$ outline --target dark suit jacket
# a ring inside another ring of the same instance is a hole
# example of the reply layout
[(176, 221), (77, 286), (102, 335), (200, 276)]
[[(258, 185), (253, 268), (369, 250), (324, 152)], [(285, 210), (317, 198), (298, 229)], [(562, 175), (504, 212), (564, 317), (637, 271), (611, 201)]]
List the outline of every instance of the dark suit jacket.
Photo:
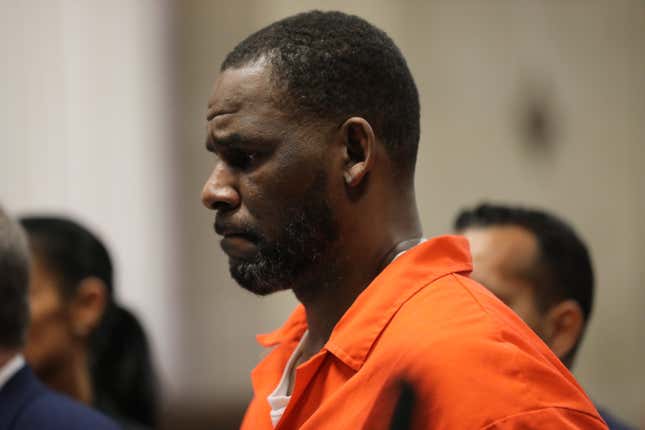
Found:
[(614, 416), (606, 410), (597, 406), (598, 411), (607, 424), (610, 430), (635, 430), (635, 429), (623, 422), (621, 420)]
[(71, 399), (50, 390), (38, 381), (28, 366), (23, 366), (0, 390), (0, 430), (116, 430), (120, 428), (105, 416)]

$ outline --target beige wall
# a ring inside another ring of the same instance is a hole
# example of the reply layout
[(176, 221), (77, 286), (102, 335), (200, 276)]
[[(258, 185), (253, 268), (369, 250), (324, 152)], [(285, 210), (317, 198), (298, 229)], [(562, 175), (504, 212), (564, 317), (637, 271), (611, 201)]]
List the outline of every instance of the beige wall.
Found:
[[(594, 398), (636, 423), (643, 400), (645, 348), (641, 331), (644, 326), (645, 274), (640, 260), (645, 258), (644, 177), (639, 168), (645, 160), (645, 5), (641, 2), (476, 2), (442, 2), (338, 1), (325, 3), (326, 10), (336, 8), (361, 15), (387, 31), (403, 49), (417, 81), (422, 99), (422, 137), (416, 189), (426, 235), (446, 233), (458, 208), (486, 199), (539, 205), (555, 211), (573, 221), (592, 248), (598, 275), (598, 294), (594, 315), (575, 373)], [(204, 106), (219, 64), (233, 45), (254, 30), (286, 15), (320, 6), (318, 2), (246, 1), (231, 3), (182, 2), (179, 26), (182, 115), (182, 133), (186, 147), (183, 182), (186, 195), (184, 272), (187, 278), (184, 307), (194, 318), (186, 318), (182, 332), (192, 334), (185, 341), (198, 356), (184, 381), (211, 401), (224, 401), (234, 394), (249, 395), (248, 371), (260, 357), (252, 335), (279, 326), (295, 302), (288, 293), (268, 298), (251, 297), (229, 281), (226, 262), (210, 232), (212, 214), (196, 208), (198, 190), (209, 171), (210, 157), (202, 150)], [(553, 145), (545, 150), (528, 146), (520, 125), (529, 96), (545, 94), (555, 122)]]

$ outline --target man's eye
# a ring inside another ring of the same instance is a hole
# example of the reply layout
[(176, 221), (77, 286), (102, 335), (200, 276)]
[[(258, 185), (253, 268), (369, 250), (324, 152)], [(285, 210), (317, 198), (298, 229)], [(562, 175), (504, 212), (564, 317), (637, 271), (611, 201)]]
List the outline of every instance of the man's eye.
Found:
[(228, 160), (231, 166), (241, 169), (246, 169), (252, 166), (257, 159), (258, 158), (258, 154), (254, 152), (236, 151), (229, 154)]

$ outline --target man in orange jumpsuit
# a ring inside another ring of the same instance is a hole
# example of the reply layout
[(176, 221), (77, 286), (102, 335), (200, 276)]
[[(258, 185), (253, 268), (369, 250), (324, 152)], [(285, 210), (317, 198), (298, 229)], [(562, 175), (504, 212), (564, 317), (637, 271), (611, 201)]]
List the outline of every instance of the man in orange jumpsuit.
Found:
[(415, 400), (410, 419), (415, 429), (478, 429), (515, 428), (602, 429), (607, 428), (570, 373), (532, 331), (508, 308), (483, 287), (468, 278), (471, 265), (466, 239), (446, 236), (424, 241), (415, 202), (414, 173), (419, 135), (419, 101), (416, 86), (402, 54), (386, 34), (360, 18), (336, 12), (309, 12), (281, 20), (246, 38), (225, 58), (208, 104), (206, 148), (216, 155), (212, 172), (203, 188), (202, 203), (216, 212), (214, 229), (222, 237), (221, 246), (228, 256), (231, 274), (242, 287), (260, 295), (291, 288), (301, 304), (278, 331), (258, 337), (258, 342), (273, 349), (252, 372), (254, 396), (243, 421), (242, 429), (388, 429), (394, 404), (390, 389), (402, 379), (414, 386)]

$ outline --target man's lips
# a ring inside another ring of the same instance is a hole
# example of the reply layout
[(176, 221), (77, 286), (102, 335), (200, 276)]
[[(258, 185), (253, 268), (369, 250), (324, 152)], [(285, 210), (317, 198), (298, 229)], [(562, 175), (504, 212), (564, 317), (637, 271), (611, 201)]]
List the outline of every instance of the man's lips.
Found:
[(235, 237), (233, 236), (245, 237), (249, 239), (253, 239), (254, 235), (247, 229), (237, 227), (230, 225), (225, 224), (216, 222), (214, 225), (214, 229), (217, 234), (224, 237)]
[(251, 257), (257, 250), (256, 242), (258, 238), (247, 229), (239, 228), (222, 223), (218, 223), (216, 222), (214, 226), (216, 234), (222, 236), (221, 245), (222, 249), (231, 257), (246, 258)]
[(229, 257), (244, 258), (252, 257), (256, 253), (257, 249), (255, 242), (245, 235), (229, 234), (231, 235), (225, 235), (221, 241), (221, 247)]

